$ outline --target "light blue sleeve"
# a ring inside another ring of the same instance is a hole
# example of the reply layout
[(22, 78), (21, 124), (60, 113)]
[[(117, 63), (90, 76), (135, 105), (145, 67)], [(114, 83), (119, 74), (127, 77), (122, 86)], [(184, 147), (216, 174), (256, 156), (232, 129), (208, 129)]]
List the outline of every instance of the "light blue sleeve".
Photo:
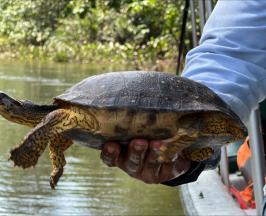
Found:
[(241, 119), (246, 125), (251, 111), (257, 106), (258, 102), (261, 102), (266, 96), (266, 0), (259, 1), (251, 0), (231, 0), (229, 1), (218, 1), (216, 7), (206, 23), (199, 46), (193, 49), (187, 54), (186, 61), (186, 65), (182, 75), (207, 86), (219, 95), (226, 103), (230, 105), (232, 109)]

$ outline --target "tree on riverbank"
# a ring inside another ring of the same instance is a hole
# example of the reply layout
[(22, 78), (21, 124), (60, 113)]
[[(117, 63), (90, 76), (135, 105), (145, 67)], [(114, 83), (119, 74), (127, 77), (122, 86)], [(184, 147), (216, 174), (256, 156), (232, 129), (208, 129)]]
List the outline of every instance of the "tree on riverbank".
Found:
[[(47, 58), (61, 62), (72, 61), (89, 62), (93, 60), (120, 61), (127, 61), (134, 62), (137, 68), (141, 68), (154, 64), (159, 61), (167, 59), (175, 59), (177, 54), (177, 49), (184, 4), (184, 0), (69, 0), (0, 0), (0, 51), (3, 56), (34, 58)], [(188, 49), (190, 45), (190, 38), (187, 38), (186, 44)]]

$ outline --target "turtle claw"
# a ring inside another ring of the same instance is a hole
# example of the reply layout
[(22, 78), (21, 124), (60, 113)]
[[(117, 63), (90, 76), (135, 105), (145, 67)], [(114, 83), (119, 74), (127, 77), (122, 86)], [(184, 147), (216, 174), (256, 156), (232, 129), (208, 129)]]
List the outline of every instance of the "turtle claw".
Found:
[(38, 156), (37, 158), (36, 156), (32, 157), (33, 154), (34, 156), (33, 152), (28, 151), (24, 151), (25, 149), (22, 150), (21, 147), (16, 147), (18, 148), (15, 148), (10, 151), (10, 155), (8, 160), (12, 160), (14, 162), (14, 166), (18, 166), (23, 168), (24, 169), (31, 167), (33, 167), (37, 164), (38, 160)]
[(63, 173), (63, 167), (59, 168), (57, 168), (53, 169), (53, 170), (50, 176), (50, 185), (51, 189), (55, 189), (55, 187), (57, 184), (59, 180)]

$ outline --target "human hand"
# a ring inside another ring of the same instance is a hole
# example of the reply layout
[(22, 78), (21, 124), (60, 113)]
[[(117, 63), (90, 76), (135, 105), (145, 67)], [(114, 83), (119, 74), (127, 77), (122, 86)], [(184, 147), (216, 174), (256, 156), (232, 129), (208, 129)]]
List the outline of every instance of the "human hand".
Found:
[(155, 140), (153, 141), (149, 141), (142, 139), (133, 139), (129, 144), (127, 148), (122, 150), (121, 146), (115, 142), (108, 142), (104, 144), (101, 154), (101, 158), (105, 164), (111, 167), (118, 167), (124, 171), (131, 176), (140, 180), (146, 183), (154, 183), (158, 184), (163, 182), (168, 181), (181, 175), (185, 173), (189, 169), (190, 165), (190, 161), (183, 158), (180, 154), (173, 162), (158, 162), (158, 153), (159, 149), (162, 144), (162, 141)]

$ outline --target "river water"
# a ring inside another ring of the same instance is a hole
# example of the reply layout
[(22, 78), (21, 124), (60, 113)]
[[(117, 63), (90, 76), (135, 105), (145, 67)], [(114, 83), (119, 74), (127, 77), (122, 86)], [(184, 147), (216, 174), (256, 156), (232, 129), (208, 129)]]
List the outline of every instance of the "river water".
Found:
[[(19, 143), (24, 136), (29, 130), (29, 128), (9, 122), (0, 116), (0, 215), (183, 215), (177, 189), (160, 185), (148, 185), (129, 177), (117, 168), (108, 168), (101, 161), (99, 157), (99, 151), (77, 145), (73, 145), (65, 152), (67, 164), (65, 168), (65, 172), (57, 186), (56, 190), (51, 190), (49, 184), (49, 176), (51, 168), (47, 150), (42, 155), (36, 167), (24, 170), (13, 166), (12, 162), (7, 160), (9, 151), (12, 147)], [(15, 62), (0, 62), (0, 91), (4, 91), (16, 98), (23, 99), (27, 99), (39, 103), (51, 103), (53, 97), (61, 93), (71, 85), (88, 76), (99, 73), (114, 70), (114, 68), (100, 68), (101, 65), (94, 67), (88, 65), (44, 64), (38, 64)]]

